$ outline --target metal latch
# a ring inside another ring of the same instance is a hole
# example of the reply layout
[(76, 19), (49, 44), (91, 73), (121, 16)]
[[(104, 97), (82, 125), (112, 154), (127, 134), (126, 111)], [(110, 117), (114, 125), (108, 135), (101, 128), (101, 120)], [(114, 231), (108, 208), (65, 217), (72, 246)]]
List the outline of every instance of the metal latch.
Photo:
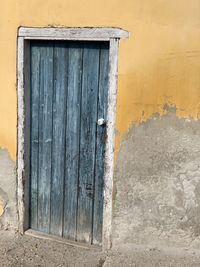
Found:
[(105, 125), (103, 124), (107, 124), (106, 123), (105, 119), (101, 118), (97, 120), (97, 124), (100, 126)]

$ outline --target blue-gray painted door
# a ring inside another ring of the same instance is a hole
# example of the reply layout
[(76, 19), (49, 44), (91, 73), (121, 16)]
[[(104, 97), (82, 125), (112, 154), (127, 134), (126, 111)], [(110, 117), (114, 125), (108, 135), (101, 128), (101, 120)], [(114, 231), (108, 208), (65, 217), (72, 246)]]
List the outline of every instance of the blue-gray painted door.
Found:
[(106, 132), (106, 124), (98, 125), (97, 120), (102, 117), (106, 122), (108, 82), (108, 62), (109, 44), (105, 42), (79, 42), (57, 41), (31, 41), (30, 50), (30, 94), (31, 98), (30, 161), (30, 228), (39, 231), (67, 238), (72, 240), (96, 244), (100, 244), (102, 237), (103, 195), (104, 160)]

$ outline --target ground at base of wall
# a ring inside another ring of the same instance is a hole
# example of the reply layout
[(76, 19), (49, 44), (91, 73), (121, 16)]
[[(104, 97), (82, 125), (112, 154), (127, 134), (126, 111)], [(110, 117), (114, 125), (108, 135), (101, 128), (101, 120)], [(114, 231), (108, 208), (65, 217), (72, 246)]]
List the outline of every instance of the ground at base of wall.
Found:
[(108, 253), (104, 263), (103, 267), (158, 267), (200, 267), (200, 250), (191, 250), (180, 248), (168, 248), (150, 247), (140, 246), (132, 244), (127, 244), (113, 249)]
[(21, 235), (17, 233), (10, 231), (6, 231), (0, 230), (0, 267), (59, 267), (63, 266), (70, 267), (85, 267), (83, 266), (92, 267), (101, 267), (104, 262), (105, 256), (101, 251), (96, 249), (90, 250), (84, 248), (80, 248), (52, 241), (41, 239), (36, 238), (25, 235)]
[(28, 236), (22, 236), (10, 231), (0, 231), (0, 266), (5, 267), (9, 266), (14, 267), (57, 267), (61, 266), (72, 267), (126, 267), (130, 266), (133, 267), (152, 267), (159, 266), (166, 267), (170, 266), (177, 267), (195, 267), (200, 266), (200, 250), (191, 250), (170, 248), (166, 249), (162, 248), (136, 246), (132, 244), (128, 244), (116, 247), (105, 253), (97, 250), (89, 250), (51, 241), (39, 239)]

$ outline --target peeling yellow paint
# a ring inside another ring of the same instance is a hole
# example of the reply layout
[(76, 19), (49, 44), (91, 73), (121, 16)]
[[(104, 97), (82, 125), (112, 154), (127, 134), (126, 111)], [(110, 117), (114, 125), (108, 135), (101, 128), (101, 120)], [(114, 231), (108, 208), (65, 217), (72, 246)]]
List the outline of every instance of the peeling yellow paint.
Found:
[(0, 128), (0, 146), (8, 149), (13, 159), (15, 159), (16, 149), (17, 98), (16, 91), (16, 39), (17, 29), (20, 25), (27, 26), (46, 26), (50, 25), (59, 26), (112, 26), (121, 27), (130, 31), (130, 39), (121, 41), (119, 63), (119, 83), (117, 113), (117, 147), (119, 148), (121, 139), (132, 124), (147, 120), (155, 113), (164, 114), (163, 108), (166, 103), (176, 105), (178, 117), (190, 117), (198, 120), (200, 116), (200, 21), (199, 13), (200, 7), (200, 0), (192, 0), (188, 1), (178, 0), (169, 1), (165, 0), (123, 0), (89, 0), (85, 1), (65, 0), (52, 0), (48, 1), (30, 0), (1, 0), (0, 33)]
[(0, 218), (2, 216), (4, 212), (4, 208), (1, 204), (0, 202)]

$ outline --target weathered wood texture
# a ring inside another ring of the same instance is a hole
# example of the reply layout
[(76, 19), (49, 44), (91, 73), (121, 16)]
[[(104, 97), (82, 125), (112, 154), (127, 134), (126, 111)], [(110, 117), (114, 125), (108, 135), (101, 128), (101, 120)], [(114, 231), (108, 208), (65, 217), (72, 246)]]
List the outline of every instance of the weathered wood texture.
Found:
[(19, 220), (19, 230), (22, 234), (24, 231), (25, 221), (25, 209), (26, 207), (24, 203), (24, 195), (25, 197), (24, 190), (28, 187), (26, 186), (27, 182), (24, 178), (25, 163), (24, 161), (25, 157), (24, 156), (24, 147), (25, 143), (24, 132), (25, 128), (24, 126), (25, 122), (25, 118), (24, 109), (25, 108), (24, 101), (24, 95), (25, 97), (24, 88), (25, 83), (24, 74), (24, 57), (25, 59), (24, 51), (25, 49), (24, 40), (21, 36), (18, 39), (18, 44), (17, 67), (17, 79), (18, 77), (17, 86), (17, 91), (18, 95), (17, 104), (18, 107), (17, 134), (18, 141), (17, 146), (17, 185), (18, 183), (17, 190), (17, 208)]
[(113, 39), (110, 41), (109, 58), (109, 83), (108, 98), (107, 121), (107, 130), (106, 134), (107, 136), (105, 154), (105, 164), (104, 187), (104, 197), (103, 220), (103, 249), (107, 249), (111, 247), (112, 242), (111, 238), (112, 228), (112, 200), (113, 178), (114, 152), (115, 130), (116, 103), (117, 97), (117, 86), (118, 64), (118, 53), (119, 39)]
[[(97, 127), (96, 140), (96, 150), (95, 173), (94, 178), (95, 176), (94, 185), (95, 190), (94, 192), (95, 196), (93, 205), (93, 243), (99, 243), (102, 237), (102, 221), (103, 217), (99, 210), (102, 211), (103, 209), (103, 203), (104, 171), (104, 158), (105, 148), (106, 138), (107, 140), (106, 131), (106, 124)], [(99, 87), (98, 98), (97, 108), (98, 112), (97, 118), (104, 118), (107, 122), (107, 106), (108, 84), (108, 80), (109, 58), (109, 51), (107, 45), (102, 45), (100, 53)]]
[(111, 38), (128, 38), (129, 34), (128, 31), (124, 30), (120, 28), (96, 28), (92, 27), (72, 28), (36, 28), (20, 27), (18, 33), (19, 36), (27, 39), (36, 38), (60, 39), (65, 39), (65, 40), (69, 39), (78, 40), (108, 40)]
[(65, 163), (65, 134), (66, 108), (67, 90), (66, 90), (68, 70), (68, 50), (66, 50), (66, 45), (63, 43), (58, 44), (54, 48), (54, 83), (53, 106), (53, 112), (52, 125), (53, 129), (52, 136), (52, 156), (51, 191), (51, 206), (50, 229), (50, 233), (57, 235), (62, 235), (63, 212), (64, 198), (64, 179), (65, 171), (64, 173)]
[(92, 209), (94, 194), (94, 186), (93, 182), (95, 162), (96, 146), (96, 137), (97, 105), (97, 101), (99, 73), (99, 46), (91, 43), (84, 47), (83, 60), (83, 69), (82, 92), (81, 117), (80, 142), (80, 159), (79, 168), (78, 205), (77, 228), (77, 239), (80, 241), (84, 241), (89, 242), (91, 239), (92, 213)]
[(103, 189), (104, 165), (104, 158), (106, 131), (106, 125), (98, 126), (96, 122), (99, 117), (106, 118), (107, 105), (109, 44), (104, 42), (75, 42), (53, 41), (31, 41), (31, 136), (30, 145), (31, 149), (30, 168), (31, 179), (30, 186), (30, 227), (35, 230), (79, 241), (96, 244), (102, 243)]
[(76, 241), (77, 208), (78, 187), (79, 171), (79, 160), (80, 154), (79, 150), (80, 136), (80, 126), (81, 104), (81, 98), (82, 76), (82, 59), (83, 51), (82, 47), (78, 44), (74, 43), (69, 43), (69, 57), (68, 64), (69, 68), (68, 83), (67, 112), (66, 131), (66, 148), (65, 171), (65, 184), (64, 188), (65, 192), (64, 215), (64, 224), (63, 233), (65, 237)]
[(40, 68), (39, 70), (40, 64), (40, 50), (36, 47), (32, 46), (31, 49), (31, 77), (35, 77), (31, 79), (31, 104), (32, 102), (31, 109), (31, 126), (32, 124), (31, 131), (31, 160), (30, 158), (31, 164), (30, 162), (31, 170), (31, 202), (30, 200), (31, 206), (31, 226), (33, 229), (37, 229), (38, 225), (38, 201), (37, 203), (38, 195), (38, 173), (39, 161), (38, 163), (39, 157), (39, 91), (40, 85), (39, 76)]

